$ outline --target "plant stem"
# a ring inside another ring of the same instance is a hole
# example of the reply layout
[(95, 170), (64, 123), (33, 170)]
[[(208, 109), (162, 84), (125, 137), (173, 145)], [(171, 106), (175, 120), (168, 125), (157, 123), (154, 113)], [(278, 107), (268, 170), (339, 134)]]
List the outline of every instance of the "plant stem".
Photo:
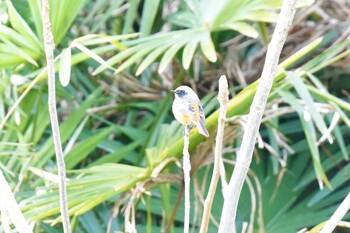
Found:
[(55, 150), (56, 154), (59, 182), (60, 205), (60, 209), (64, 231), (66, 233), (70, 233), (71, 231), (68, 209), (67, 195), (66, 190), (66, 172), (64, 158), (61, 145), (61, 141), (58, 120), (56, 107), (55, 88), (55, 82), (54, 59), (53, 51), (54, 49), (54, 39), (52, 33), (50, 20), (49, 15), (49, 5), (48, 0), (42, 0), (42, 9), (43, 31), (44, 45), (47, 63), (48, 77), (48, 104), (51, 123), (53, 137)]
[(226, 115), (228, 100), (229, 102), (228, 95), (228, 85), (227, 80), (225, 74), (219, 78), (219, 90), (218, 99), (220, 103), (220, 114), (218, 120), (218, 128), (216, 137), (216, 141), (214, 159), (214, 166), (213, 173), (210, 185), (208, 192), (207, 197), (204, 203), (204, 210), (200, 229), (200, 233), (205, 233), (208, 231), (209, 219), (211, 212), (212, 205), (216, 190), (217, 185), (220, 175), (220, 167), (222, 163), (222, 150), (223, 142), (224, 130)]
[(183, 158), (183, 170), (184, 174), (185, 194), (185, 205), (184, 226), (184, 233), (188, 233), (189, 231), (190, 208), (190, 172), (191, 168), (189, 152), (189, 140), (190, 130), (191, 130), (189, 126), (185, 125), (184, 133), (184, 137)]
[(235, 232), (235, 222), (237, 209), (239, 198), (252, 158), (255, 142), (256, 144), (257, 135), (261, 122), (262, 117), (273, 81), (276, 72), (280, 54), (292, 22), (295, 12), (295, 6), (296, 0), (284, 0), (282, 8), (270, 43), (267, 51), (265, 63), (258, 87), (251, 106), (246, 127), (244, 133), (242, 143), (237, 158), (237, 162), (228, 187), (227, 194), (225, 197), (221, 219), (219, 229), (219, 233), (226, 233)]
[(340, 221), (349, 210), (350, 208), (350, 192), (347, 196), (337, 209), (332, 216), (326, 223), (320, 233), (332, 233), (335, 228)]

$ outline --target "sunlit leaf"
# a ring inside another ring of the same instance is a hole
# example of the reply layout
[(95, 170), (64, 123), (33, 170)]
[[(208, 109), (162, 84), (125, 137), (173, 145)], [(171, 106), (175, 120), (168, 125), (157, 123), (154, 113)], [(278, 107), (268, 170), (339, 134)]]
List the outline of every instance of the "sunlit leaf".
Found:
[(42, 46), (40, 44), (38, 39), (32, 30), (24, 20), (18, 13), (14, 7), (10, 0), (6, 0), (6, 2), (8, 9), (11, 24), (14, 29), (19, 33), (26, 37), (32, 48), (39, 52)]
[(59, 72), (59, 79), (61, 83), (61, 85), (65, 87), (66, 86), (69, 84), (71, 75), (71, 48), (69, 47), (62, 51), (62, 56), (61, 56)]
[(292, 82), (294, 87), (298, 93), (300, 97), (304, 100), (309, 112), (315, 123), (317, 127), (323, 135), (324, 134), (325, 134), (327, 130), (327, 127), (325, 123), (323, 118), (318, 111), (315, 106), (314, 101), (311, 95), (304, 84), (301, 79), (295, 72), (292, 72), (287, 75), (288, 79)]
[(244, 35), (249, 36), (247, 37), (257, 38), (259, 34), (258, 33), (255, 29), (248, 24), (241, 22), (234, 22), (236, 23), (232, 23), (225, 25), (228, 28), (239, 32)]
[(122, 33), (123, 34), (133, 33), (132, 24), (133, 26), (134, 21), (137, 16), (137, 12), (140, 1), (141, 0), (131, 0), (129, 1), (129, 5), (125, 18), (125, 22), (123, 26)]
[(281, 91), (277, 91), (283, 98), (285, 100), (298, 112), (300, 121), (301, 121), (311, 154), (311, 155), (315, 169), (316, 176), (318, 180), (321, 189), (323, 186), (323, 181), (328, 187), (332, 187), (331, 186), (326, 175), (324, 171), (321, 163), (319, 150), (317, 144), (316, 134), (314, 124), (309, 117), (305, 117), (305, 114), (308, 115), (312, 114), (310, 109), (305, 109), (302, 105), (298, 103), (297, 99), (290, 93)]
[(74, 43), (74, 46), (80, 50), (84, 53), (107, 68), (114, 70), (112, 69), (115, 69), (106, 62), (98, 55), (94, 52), (81, 44), (77, 43)]
[(184, 69), (188, 69), (190, 65), (195, 51), (198, 45), (199, 41), (199, 39), (194, 39), (189, 42), (189, 44), (188, 42), (184, 48), (182, 56), (182, 61)]
[(142, 16), (140, 26), (140, 32), (141, 36), (145, 36), (150, 34), (158, 9), (160, 2), (160, 0), (146, 0), (143, 6)]
[(140, 75), (146, 68), (150, 66), (151, 63), (155, 61), (166, 49), (171, 46), (170, 44), (166, 44), (162, 46), (157, 48), (153, 51), (151, 52), (144, 58), (142, 62), (139, 66), (136, 72), (136, 76)]
[(210, 36), (210, 32), (209, 31), (205, 31), (207, 32), (204, 32), (201, 38), (200, 42), (200, 46), (203, 53), (208, 60), (212, 62), (216, 62), (217, 59), (216, 52), (213, 42)]
[(179, 50), (186, 42), (187, 41), (183, 41), (179, 43), (177, 43), (175, 44), (168, 49), (163, 56), (160, 62), (158, 70), (159, 73), (163, 73), (167, 65), (168, 65), (175, 55)]

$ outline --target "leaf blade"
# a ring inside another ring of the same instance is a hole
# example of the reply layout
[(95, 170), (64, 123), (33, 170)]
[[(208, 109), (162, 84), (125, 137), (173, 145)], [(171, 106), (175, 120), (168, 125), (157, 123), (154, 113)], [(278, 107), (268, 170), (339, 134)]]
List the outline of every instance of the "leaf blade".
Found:
[(60, 61), (59, 72), (59, 79), (62, 86), (65, 87), (69, 84), (71, 75), (71, 48), (69, 47), (62, 51), (62, 56)]

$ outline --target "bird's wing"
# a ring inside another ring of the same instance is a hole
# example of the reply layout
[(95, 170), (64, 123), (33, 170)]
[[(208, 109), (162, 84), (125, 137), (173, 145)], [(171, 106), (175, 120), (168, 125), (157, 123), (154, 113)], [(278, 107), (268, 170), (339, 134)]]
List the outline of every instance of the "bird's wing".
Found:
[(189, 108), (190, 112), (193, 114), (195, 120), (198, 121), (200, 118), (201, 120), (201, 112), (203, 112), (203, 110), (201, 106), (199, 106), (201, 105), (195, 102), (191, 102), (193, 103), (190, 103)]
[(200, 118), (205, 121), (205, 116), (204, 111), (201, 105), (199, 105), (199, 110)]

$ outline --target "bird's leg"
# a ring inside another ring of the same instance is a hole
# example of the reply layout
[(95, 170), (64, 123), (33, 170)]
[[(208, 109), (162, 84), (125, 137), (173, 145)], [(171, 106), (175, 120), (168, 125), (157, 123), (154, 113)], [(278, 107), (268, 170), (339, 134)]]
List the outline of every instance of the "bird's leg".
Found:
[(193, 125), (185, 125), (184, 128), (184, 135), (187, 137), (189, 137), (191, 130), (193, 127)]

